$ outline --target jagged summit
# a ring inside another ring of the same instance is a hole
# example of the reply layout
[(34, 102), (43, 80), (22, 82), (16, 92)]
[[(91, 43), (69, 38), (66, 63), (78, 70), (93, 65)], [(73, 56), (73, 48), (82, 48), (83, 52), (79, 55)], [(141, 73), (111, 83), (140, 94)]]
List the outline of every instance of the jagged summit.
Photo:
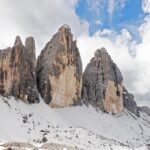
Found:
[(73, 36), (71, 32), (71, 30), (70, 26), (65, 24), (66, 25), (64, 25), (59, 28), (57, 33), (56, 34), (56, 35), (61, 34), (61, 35), (64, 34), (67, 36), (68, 35), (69, 37), (69, 35)]
[(95, 52), (95, 56), (96, 58), (100, 58), (101, 56), (101, 49), (97, 49)]
[(101, 49), (97, 49), (95, 52), (95, 56), (96, 58), (100, 58), (101, 57), (101, 53), (105, 53), (108, 54), (106, 49), (103, 47)]
[(63, 25), (59, 28), (59, 32), (60, 31), (63, 29), (70, 30), (71, 33), (71, 27), (67, 24), (65, 24)]
[(21, 40), (20, 36), (17, 36), (14, 43), (14, 46), (22, 46), (23, 45)]
[(30, 36), (26, 38), (25, 41), (25, 45), (26, 49), (33, 51), (35, 51), (35, 41), (33, 37), (31, 36)]

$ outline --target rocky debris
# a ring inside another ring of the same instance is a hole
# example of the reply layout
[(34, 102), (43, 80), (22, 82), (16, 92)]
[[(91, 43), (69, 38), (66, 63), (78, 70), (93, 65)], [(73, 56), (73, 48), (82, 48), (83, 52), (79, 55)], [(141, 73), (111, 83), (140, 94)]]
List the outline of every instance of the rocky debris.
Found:
[(138, 110), (145, 113), (149, 116), (150, 116), (150, 108), (146, 106), (140, 106), (142, 107), (138, 107)]
[(29, 143), (11, 142), (13, 143), (6, 143), (1, 146), (4, 146), (0, 148), (6, 150), (28, 150), (26, 149), (37, 150), (41, 149), (44, 150), (84, 150), (80, 148), (75, 147), (77, 146), (73, 147), (69, 146), (56, 143), (46, 143), (39, 147), (34, 146)]
[(60, 144), (51, 143), (47, 143), (45, 144), (40, 148), (43, 148), (47, 150), (84, 150), (86, 149), (82, 149), (75, 146), (73, 147)]
[(44, 143), (48, 141), (48, 140), (44, 135), (42, 138), (42, 142)]
[(76, 41), (73, 40), (73, 36), (71, 32), (71, 30), (69, 26), (63, 25), (65, 26), (60, 27), (58, 31), (46, 45), (38, 58), (37, 65), (37, 70), (36, 68), (37, 76), (38, 88), (41, 95), (45, 102), (51, 106), (52, 107), (64, 107), (72, 105), (79, 100), (81, 96), (82, 76), (82, 64), (79, 51), (76, 45)]
[(8, 146), (7, 150), (13, 150), (13, 148), (9, 147)]
[(147, 144), (147, 146), (148, 150), (150, 150), (150, 144)]
[(139, 116), (139, 110), (135, 101), (134, 100), (134, 95), (130, 93), (124, 88), (123, 91), (123, 97), (124, 107), (129, 110), (129, 111), (133, 113), (137, 116)]
[(28, 116), (26, 115), (22, 117), (23, 119), (23, 123), (27, 123), (28, 119)]
[(90, 103), (91, 104), (99, 110), (99, 109), (109, 113), (113, 113), (115, 114), (123, 111), (123, 99), (122, 95), (123, 91), (123, 78), (121, 72), (108, 54), (105, 48), (100, 48), (102, 49), (98, 49), (95, 53), (95, 55), (87, 66), (84, 72), (83, 77), (83, 82), (82, 97), (84, 102), (88, 104)]
[[(36, 83), (35, 64), (35, 48), (33, 53), (32, 48), (30, 48), (34, 40), (32, 37), (32, 42), (28, 42), (31, 41), (31, 37), (26, 39), (26, 47), (23, 45), (21, 40), (19, 36), (17, 36), (13, 47), (2, 50), (0, 50), (0, 94), (4, 96), (9, 96), (11, 95), (26, 102), (32, 103), (39, 102), (39, 97)], [(26, 49), (29, 48), (31, 49)]]
[(10, 143), (5, 143), (0, 146), (2, 146), (8, 150), (14, 150), (27, 149), (32, 149), (37, 148), (29, 143), (17, 142), (8, 142)]
[(39, 131), (43, 133), (43, 135), (46, 135), (51, 132), (47, 130), (47, 129), (45, 130), (41, 130)]
[(8, 100), (3, 97), (3, 100), (5, 104), (9, 107), (10, 110), (11, 106), (8, 101)]

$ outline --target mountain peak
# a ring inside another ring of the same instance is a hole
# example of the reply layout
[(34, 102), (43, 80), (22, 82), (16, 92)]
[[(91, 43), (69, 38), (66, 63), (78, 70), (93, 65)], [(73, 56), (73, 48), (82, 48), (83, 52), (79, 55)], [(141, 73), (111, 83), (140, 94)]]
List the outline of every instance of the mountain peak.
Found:
[(81, 94), (82, 68), (82, 64), (80, 54), (75, 41), (73, 41), (73, 35), (72, 35), (70, 27), (67, 25), (63, 25), (53, 37), (51, 41), (47, 43), (45, 47), (42, 51), (38, 59), (37, 64), (37, 78), (39, 85), (39, 93), (40, 91), (42, 97), (48, 105), (49, 103), (51, 107), (64, 107), (72, 105), (78, 101), (80, 100)]
[(15, 43), (14, 41), (14, 46), (22, 46), (23, 45), (21, 40), (20, 36), (16, 36)]
[(101, 57), (101, 53), (107, 53), (108, 54), (106, 49), (103, 47), (101, 48), (96, 50), (95, 52), (95, 56), (96, 58), (100, 58)]
[(71, 33), (71, 29), (69, 25), (65, 24), (63, 25), (59, 28), (59, 31), (69, 30)]
[(35, 51), (35, 41), (33, 37), (31, 36), (30, 36), (26, 38), (25, 41), (25, 45), (26, 49), (33, 51)]

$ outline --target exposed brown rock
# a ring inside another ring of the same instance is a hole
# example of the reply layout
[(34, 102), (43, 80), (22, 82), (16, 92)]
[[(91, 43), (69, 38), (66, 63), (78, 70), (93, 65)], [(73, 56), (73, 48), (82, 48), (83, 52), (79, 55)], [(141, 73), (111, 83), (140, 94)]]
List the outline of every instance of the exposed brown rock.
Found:
[(47, 104), (50, 104), (51, 107), (63, 107), (72, 105), (79, 100), (81, 95), (82, 75), (82, 65), (80, 56), (79, 51), (76, 45), (76, 41), (73, 41), (73, 36), (72, 36), (70, 27), (66, 25), (65, 25), (60, 28), (59, 28), (58, 32), (54, 35), (51, 41), (47, 43), (45, 47), (42, 51), (38, 59), (37, 66), (37, 74), (38, 88), (41, 95)]
[(35, 52), (31, 57), (30, 52), (30, 50), (26, 49), (22, 43), (22, 42), (19, 36), (17, 36), (13, 47), (12, 48), (8, 48), (0, 51), (0, 94), (4, 96), (11, 96), (11, 95), (22, 100), (26, 102), (32, 103), (40, 101), (39, 100), (38, 92), (37, 90), (35, 69), (34, 62), (34, 58)]

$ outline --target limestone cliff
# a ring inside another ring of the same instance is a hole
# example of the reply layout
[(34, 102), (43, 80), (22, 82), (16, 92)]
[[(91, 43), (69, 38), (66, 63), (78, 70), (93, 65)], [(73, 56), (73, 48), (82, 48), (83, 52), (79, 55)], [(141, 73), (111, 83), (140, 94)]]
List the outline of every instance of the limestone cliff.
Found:
[(25, 41), (25, 47), (28, 52), (29, 56), (30, 57), (31, 57), (33, 65), (35, 66), (33, 66), (35, 71), (36, 63), (36, 58), (35, 51), (36, 51), (34, 38), (30, 36), (31, 37), (27, 37)]
[[(58, 31), (46, 45), (39, 56), (36, 64), (35, 47), (35, 42), (32, 36), (25, 39), (25, 46), (24, 46), (19, 36), (17, 36), (13, 47), (2, 50), (0, 50), (0, 95), (7, 96), (13, 96), (26, 102), (32, 103), (39, 102), (39, 92), (46, 103), (53, 107), (64, 107), (76, 104), (82, 98), (85, 104), (90, 104), (94, 106), (97, 110), (101, 110), (106, 112), (115, 114), (122, 112), (125, 108), (139, 117), (139, 111), (143, 110), (148, 112), (148, 109), (137, 107), (136, 103), (134, 100), (134, 96), (128, 92), (125, 88), (123, 84), (123, 79), (122, 75), (120, 71), (107, 52), (105, 48), (98, 49), (95, 53), (95, 55), (87, 66), (82, 76), (82, 63), (79, 51), (73, 38), (70, 27), (67, 25), (63, 25), (65, 26), (60, 27)], [(81, 89), (82, 91), (82, 97), (81, 94)]]
[[(33, 52), (30, 52), (33, 50), (25, 48), (19, 36), (17, 36), (13, 47), (12, 48), (8, 48), (4, 50), (0, 50), (0, 94), (4, 96), (11, 96), (11, 95), (26, 102), (32, 103), (37, 102), (39, 101), (39, 97), (37, 89), (36, 81), (35, 66), (35, 51)], [(33, 42), (34, 45), (34, 39), (32, 42)]]
[(134, 99), (134, 95), (130, 93), (124, 88), (123, 91), (123, 97), (124, 103), (124, 107), (129, 110), (129, 111), (133, 113), (137, 116), (141, 115), (139, 114), (139, 110), (136, 103)]
[(37, 68), (36, 70), (37, 74), (38, 88), (41, 95), (47, 104), (50, 104), (51, 107), (63, 107), (67, 106), (72, 105), (79, 100), (81, 95), (82, 75), (82, 64), (80, 56), (79, 51), (76, 45), (76, 41), (73, 41), (73, 35), (72, 35), (70, 27), (66, 25), (60, 27), (58, 31), (46, 45), (44, 49), (42, 51), (38, 59), (37, 64)]
[(82, 95), (84, 102), (88, 104), (89, 103), (91, 104), (98, 109), (102, 110), (106, 112), (115, 114), (123, 111), (124, 108), (123, 103), (123, 99), (122, 95), (123, 91), (123, 78), (120, 71), (116, 65), (111, 59), (107, 52), (103, 47), (102, 49), (98, 49), (95, 53), (95, 55), (87, 66), (84, 72), (83, 77), (83, 84)]

